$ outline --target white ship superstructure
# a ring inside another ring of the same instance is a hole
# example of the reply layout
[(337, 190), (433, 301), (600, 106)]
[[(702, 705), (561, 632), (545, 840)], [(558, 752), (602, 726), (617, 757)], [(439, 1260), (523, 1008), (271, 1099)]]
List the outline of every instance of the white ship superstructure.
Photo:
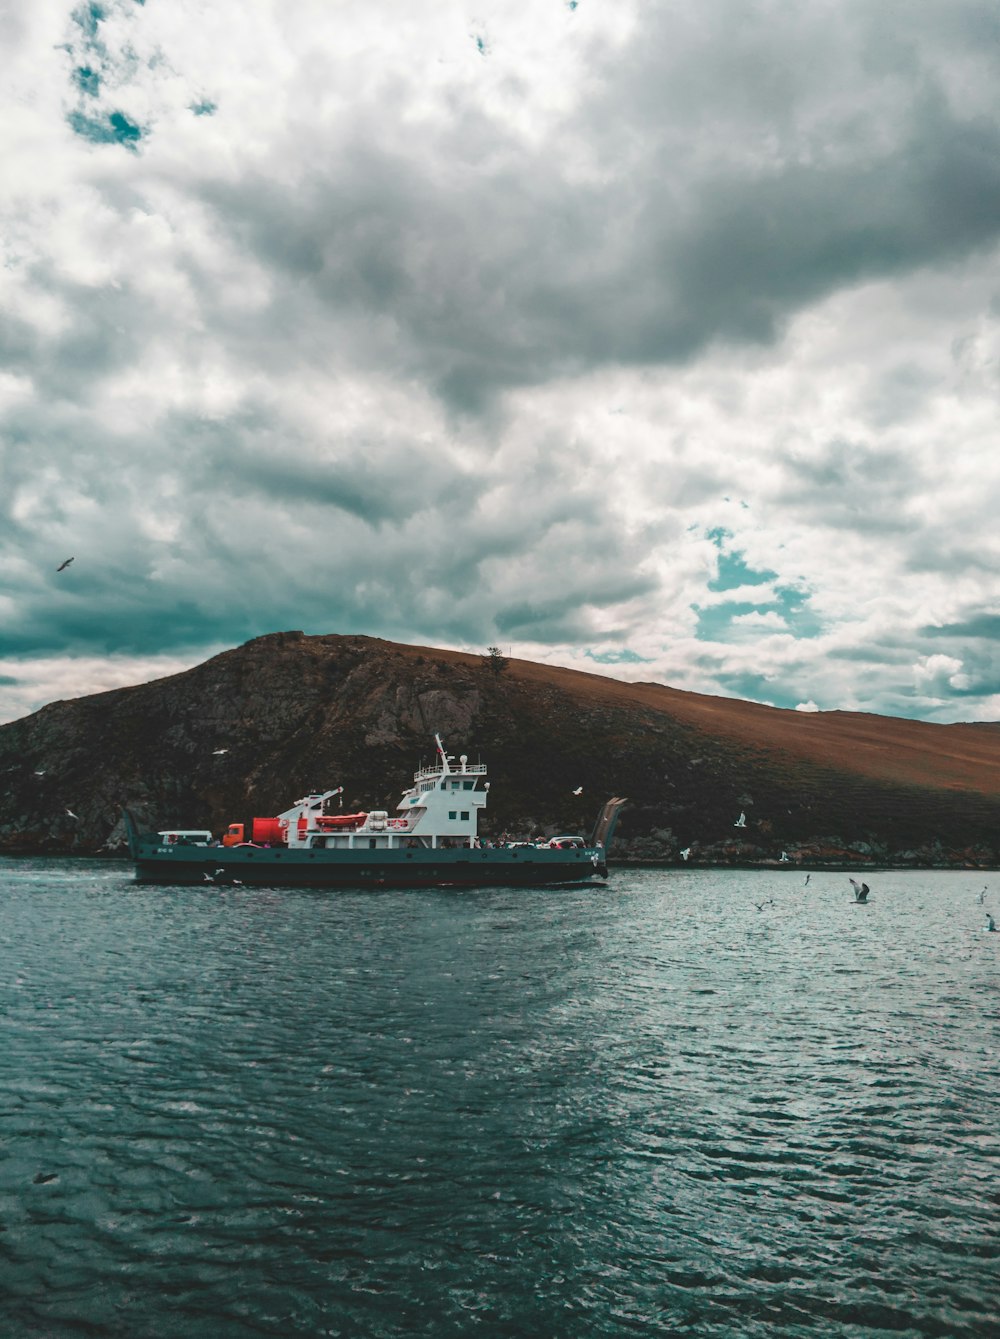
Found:
[(393, 817), (381, 809), (357, 814), (326, 813), (329, 801), (343, 793), (341, 788), (305, 796), (273, 820), (256, 820), (254, 836), (257, 840), (259, 822), (276, 822), (278, 826), (268, 835), (283, 841), (291, 849), (443, 849), (478, 845), (478, 814), (486, 805), (489, 788), (486, 764), (469, 762), (464, 754), (457, 759), (447, 754), (440, 738), (436, 734), (437, 762), (415, 772), (414, 785), (405, 791)]

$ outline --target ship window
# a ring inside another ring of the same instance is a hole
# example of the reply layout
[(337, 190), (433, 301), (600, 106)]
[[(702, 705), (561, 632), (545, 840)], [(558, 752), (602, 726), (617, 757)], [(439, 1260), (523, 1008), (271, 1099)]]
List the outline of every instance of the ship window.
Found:
[(468, 780), (463, 782), (463, 788), (466, 790), (472, 790), (474, 787), (474, 781)]
[(460, 818), (466, 822), (469, 818), (469, 811), (461, 811)]
[(369, 838), (369, 847), (372, 849), (376, 848), (377, 842), (377, 838)]
[(457, 811), (451, 810), (453, 811), (449, 811), (449, 820), (456, 820), (457, 816)]

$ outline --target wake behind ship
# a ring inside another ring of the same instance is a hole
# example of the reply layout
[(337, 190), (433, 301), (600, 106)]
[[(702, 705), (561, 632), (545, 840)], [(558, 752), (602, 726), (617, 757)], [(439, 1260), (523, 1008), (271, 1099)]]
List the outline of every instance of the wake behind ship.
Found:
[(265, 886), (378, 887), (533, 885), (587, 882), (609, 876), (606, 855), (624, 799), (616, 796), (605, 803), (591, 839), (573, 835), (554, 837), (544, 843), (482, 841), (478, 834), (478, 815), (486, 806), (490, 786), (485, 765), (448, 755), (437, 735), (437, 762), (417, 771), (392, 816), (382, 810), (351, 814), (329, 811), (330, 801), (342, 794), (342, 787), (303, 797), (276, 818), (254, 818), (249, 842), (240, 824), (233, 824), (218, 844), (210, 832), (175, 829), (141, 834), (126, 809), (125, 822), (137, 880), (164, 884), (225, 883)]

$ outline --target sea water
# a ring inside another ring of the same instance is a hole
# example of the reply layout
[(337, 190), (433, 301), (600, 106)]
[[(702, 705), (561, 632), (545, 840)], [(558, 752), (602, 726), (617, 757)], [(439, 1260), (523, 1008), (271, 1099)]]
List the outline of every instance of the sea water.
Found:
[(867, 874), (872, 901), (857, 906), (844, 873), (616, 870), (608, 883), (572, 889), (344, 892), (136, 886), (126, 865), (92, 861), (0, 859), (0, 1331), (6, 1339), (120, 1336), (125, 1339), (241, 1339), (252, 1336), (909, 1336), (994, 1336), (1000, 1332), (1000, 934), (987, 931), (987, 911), (1000, 917), (1000, 874), (920, 872)]

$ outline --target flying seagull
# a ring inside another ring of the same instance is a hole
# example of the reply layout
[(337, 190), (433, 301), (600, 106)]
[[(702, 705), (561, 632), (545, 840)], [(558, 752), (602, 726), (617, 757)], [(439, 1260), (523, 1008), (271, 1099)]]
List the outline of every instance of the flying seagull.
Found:
[(228, 748), (220, 748), (213, 751), (213, 756), (219, 756), (228, 753)]
[(810, 883), (811, 874), (807, 873), (805, 880), (804, 886), (806, 886)]
[(686, 861), (689, 859), (691, 852), (692, 848), (688, 847), (680, 851), (681, 857)]
[(576, 796), (581, 795), (584, 787), (580, 786), (576, 788), (571, 792)]
[[(41, 777), (45, 775), (45, 769), (40, 770), (35, 770), (34, 775)], [(982, 900), (982, 898), (979, 899)]]
[(67, 815), (73, 819), (79, 819), (79, 816), (75, 813), (68, 807), (66, 807), (65, 811)]
[(742, 828), (746, 828), (746, 817), (745, 812), (741, 811), (739, 818), (735, 821), (734, 826)]
[(858, 884), (852, 877), (849, 881), (854, 889), (855, 893), (855, 900), (860, 903), (866, 902), (870, 891), (869, 886), (865, 883)]
[(74, 561), (74, 557), (70, 557), (62, 562), (55, 571), (60, 572), (64, 570)]

